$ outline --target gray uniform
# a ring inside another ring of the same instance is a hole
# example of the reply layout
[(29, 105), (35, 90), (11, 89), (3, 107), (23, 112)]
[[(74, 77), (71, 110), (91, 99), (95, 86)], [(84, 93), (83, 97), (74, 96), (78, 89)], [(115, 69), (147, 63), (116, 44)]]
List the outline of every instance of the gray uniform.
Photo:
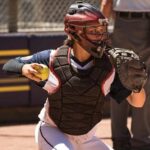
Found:
[[(145, 61), (148, 67), (150, 73), (150, 0), (114, 0), (113, 4), (113, 8), (115, 12), (116, 15), (114, 29), (112, 42), (114, 47), (118, 47), (132, 49), (141, 56), (143, 61)], [(146, 102), (143, 108), (139, 109), (138, 109), (131, 107), (132, 114), (132, 121), (131, 128), (133, 138), (131, 139), (132, 149), (140, 150), (138, 149), (150, 150), (150, 89), (148, 85), (150, 86), (150, 81), (149, 79), (145, 87), (146, 92), (147, 96)], [(111, 105), (112, 109), (111, 108), (112, 126), (112, 137), (115, 142), (119, 144), (123, 141), (127, 144), (131, 138), (130, 133), (126, 125), (127, 125), (128, 110), (129, 106), (127, 102), (125, 100), (122, 104), (118, 104), (114, 101), (111, 101)]]

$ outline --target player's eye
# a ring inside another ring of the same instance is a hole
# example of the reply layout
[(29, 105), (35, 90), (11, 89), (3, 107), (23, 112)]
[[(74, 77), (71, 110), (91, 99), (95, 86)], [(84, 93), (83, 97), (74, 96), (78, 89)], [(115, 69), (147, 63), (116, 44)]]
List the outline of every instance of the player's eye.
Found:
[(105, 33), (107, 33), (107, 29), (105, 27), (101, 26), (97, 27), (92, 27), (86, 30), (86, 34), (95, 35), (101, 35)]

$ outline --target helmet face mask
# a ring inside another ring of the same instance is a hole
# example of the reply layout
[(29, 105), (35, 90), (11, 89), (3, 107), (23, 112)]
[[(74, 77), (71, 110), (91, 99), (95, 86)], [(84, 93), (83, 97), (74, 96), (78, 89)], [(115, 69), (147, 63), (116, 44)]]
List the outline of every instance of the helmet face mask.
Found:
[(99, 25), (94, 25), (96, 26), (92, 25), (94, 26), (85, 27), (84, 34), (86, 39), (87, 39), (93, 43), (94, 44), (95, 44), (99, 45), (101, 41), (103, 41), (107, 40), (108, 36), (107, 28), (106, 24), (105, 26)]
[(108, 34), (107, 30), (108, 22), (107, 20), (99, 10), (89, 4), (85, 3), (79, 3), (75, 4), (72, 4), (69, 9), (64, 19), (65, 27), (65, 32), (82, 47), (95, 57), (101, 57), (106, 47), (108, 39)]

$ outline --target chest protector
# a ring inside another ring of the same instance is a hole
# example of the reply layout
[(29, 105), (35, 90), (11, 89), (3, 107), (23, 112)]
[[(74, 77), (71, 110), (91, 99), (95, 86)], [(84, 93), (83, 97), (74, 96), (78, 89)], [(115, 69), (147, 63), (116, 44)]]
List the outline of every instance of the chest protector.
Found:
[(49, 95), (48, 99), (50, 104), (49, 114), (52, 119), (58, 127), (59, 129), (68, 134), (75, 135), (80, 135), (85, 134), (89, 131), (101, 120), (102, 116), (101, 112), (105, 97), (102, 90), (102, 85), (108, 77), (112, 71), (112, 66), (108, 58), (105, 54), (101, 59), (97, 58), (94, 61), (95, 65), (89, 69), (84, 71), (73, 68), (68, 61), (70, 59), (69, 48), (66, 46), (62, 46), (57, 50), (57, 54), (53, 57), (53, 61), (50, 67), (53, 71), (60, 83), (59, 87), (55, 93)]

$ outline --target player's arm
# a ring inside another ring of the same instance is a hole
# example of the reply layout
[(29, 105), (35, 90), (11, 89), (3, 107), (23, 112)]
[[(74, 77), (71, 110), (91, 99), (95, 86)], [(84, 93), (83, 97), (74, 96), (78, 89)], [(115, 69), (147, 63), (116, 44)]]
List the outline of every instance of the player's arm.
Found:
[(148, 74), (146, 66), (140, 59), (134, 59), (129, 61), (123, 62), (121, 63), (117, 70), (119, 75), (119, 78), (123, 86), (132, 91), (131, 93), (127, 98), (128, 102), (133, 106), (138, 107), (142, 107), (144, 104), (146, 97), (145, 90), (143, 88), (146, 82), (147, 82)]
[(109, 95), (116, 101), (119, 103), (123, 102), (122, 101), (127, 99), (127, 100), (129, 103), (130, 104), (135, 107), (142, 107), (145, 101), (146, 96), (145, 92), (143, 88), (137, 93), (131, 91), (133, 90), (130, 90), (124, 87), (119, 78), (118, 73), (116, 73), (114, 81), (111, 85), (110, 91)]
[[(117, 91), (119, 92), (120, 90), (121, 89), (123, 97), (127, 98), (128, 102), (132, 105), (136, 107), (142, 107), (145, 101), (145, 96), (146, 98), (145, 92), (143, 88), (146, 82), (147, 82), (148, 74), (146, 65), (134, 51), (126, 49), (114, 48), (109, 51), (110, 56), (112, 64), (115, 66), (117, 76), (114, 82), (114, 83), (118, 83), (113, 85), (116, 85), (111, 87), (116, 87), (111, 91), (116, 91), (115, 88), (118, 87)], [(113, 94), (116, 95), (118, 95), (118, 93)], [(117, 98), (120, 98), (120, 96), (117, 96)]]
[(10, 60), (5, 64), (4, 63), (3, 70), (7, 73), (15, 74), (18, 75), (16, 74), (22, 75), (32, 80), (39, 82), (40, 80), (40, 78), (36, 77), (35, 74), (37, 73), (36, 69), (33, 69), (40, 64), (44, 64), (48, 66), (49, 62), (50, 50), (46, 50), (41, 52), (40, 52), (30, 56), (20, 57), (15, 58)]
[(113, 14), (113, 7), (112, 9), (113, 5), (113, 0), (102, 0), (100, 4), (100, 9), (105, 16), (105, 17), (110, 18), (110, 16), (114, 15)]

